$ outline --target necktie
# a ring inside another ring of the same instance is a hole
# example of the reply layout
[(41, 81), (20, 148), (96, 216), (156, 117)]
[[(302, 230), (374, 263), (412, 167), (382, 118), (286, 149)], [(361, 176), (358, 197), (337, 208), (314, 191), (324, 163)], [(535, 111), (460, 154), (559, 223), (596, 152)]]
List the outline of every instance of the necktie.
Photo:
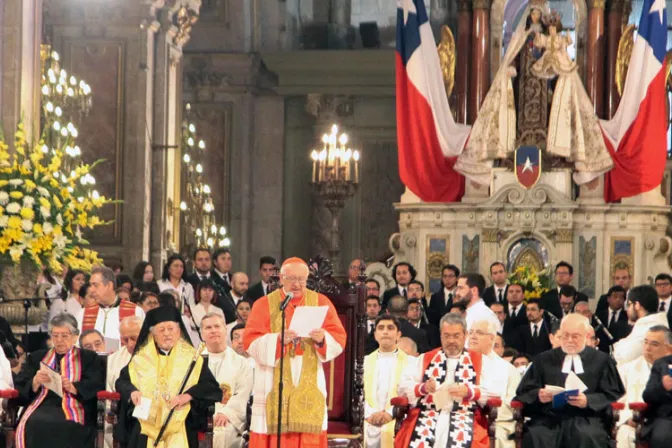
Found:
[(453, 299), (453, 295), (452, 293), (448, 293), (448, 299), (446, 305), (449, 303), (451, 303)]
[(203, 274), (200, 278), (201, 281), (205, 280), (207, 277), (204, 275)]
[(407, 290), (404, 288), (402, 293), (404, 298), (407, 298)]
[(665, 303), (666, 302), (662, 301), (661, 300), (659, 308), (659, 312), (665, 312)]
[(616, 316), (616, 311), (611, 310), (611, 316), (608, 324), (608, 328), (610, 328), (614, 325)]
[(513, 306), (513, 307), (511, 311), (511, 315), (512, 317), (516, 317), (516, 306)]
[(534, 324), (533, 327), (533, 338), (537, 338), (538, 336), (538, 328), (537, 324)]
[(503, 301), (502, 293), (503, 291), (502, 289), (498, 289), (498, 301), (501, 302)]

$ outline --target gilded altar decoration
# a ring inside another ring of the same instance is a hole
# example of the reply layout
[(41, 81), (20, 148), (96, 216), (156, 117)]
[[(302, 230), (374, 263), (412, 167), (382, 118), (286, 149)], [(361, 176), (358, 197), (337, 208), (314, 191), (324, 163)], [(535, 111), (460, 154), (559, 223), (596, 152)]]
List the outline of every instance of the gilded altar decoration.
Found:
[(453, 90), (456, 59), (456, 51), (455, 40), (451, 30), (447, 25), (443, 25), (441, 31), (441, 40), (437, 48), (447, 97), (451, 95)]
[(635, 24), (629, 24), (624, 30), (619, 41), (617, 56), (615, 79), (617, 89), (619, 96), (622, 94), (625, 84), (628, 68), (634, 45), (634, 40)]
[(220, 383), (220, 388), (222, 391), (222, 399), (221, 404), (226, 405), (232, 396), (232, 389), (230, 385), (226, 383)]
[(544, 294), (550, 290), (552, 283), (551, 275), (548, 270), (536, 270), (527, 266), (520, 266), (507, 277), (510, 284), (519, 284), (523, 287), (524, 293), (524, 298), (525, 304), (530, 299), (540, 299)]

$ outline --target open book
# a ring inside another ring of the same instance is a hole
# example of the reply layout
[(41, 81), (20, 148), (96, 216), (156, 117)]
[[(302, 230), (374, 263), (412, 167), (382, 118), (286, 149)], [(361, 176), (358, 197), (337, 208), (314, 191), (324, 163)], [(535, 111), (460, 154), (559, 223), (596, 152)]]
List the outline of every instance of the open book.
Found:
[(565, 387), (550, 385), (545, 385), (545, 389), (553, 394), (552, 407), (554, 408), (560, 408), (566, 405), (570, 396), (576, 396), (581, 392), (585, 391), (587, 387), (583, 382), (574, 372), (570, 372), (567, 377), (565, 384)]

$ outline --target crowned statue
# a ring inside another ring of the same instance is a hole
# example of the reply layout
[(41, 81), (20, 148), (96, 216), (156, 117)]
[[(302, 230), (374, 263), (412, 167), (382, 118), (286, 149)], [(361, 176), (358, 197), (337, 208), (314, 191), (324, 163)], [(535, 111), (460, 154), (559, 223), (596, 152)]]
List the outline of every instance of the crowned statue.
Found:
[[(532, 1), (513, 35), (503, 59), (475, 120), (469, 140), (454, 167), (470, 180), (483, 185), (489, 185), (494, 160), (508, 159), (515, 149), (522, 145), (537, 146), (543, 150), (546, 158), (561, 158), (574, 166), (574, 181), (580, 185), (591, 181), (614, 166), (603, 138), (597, 115), (580, 78), (576, 62), (570, 58), (567, 49), (572, 42), (569, 35), (564, 34), (560, 14), (549, 10), (545, 1)], [(517, 96), (513, 80), (517, 77)]]

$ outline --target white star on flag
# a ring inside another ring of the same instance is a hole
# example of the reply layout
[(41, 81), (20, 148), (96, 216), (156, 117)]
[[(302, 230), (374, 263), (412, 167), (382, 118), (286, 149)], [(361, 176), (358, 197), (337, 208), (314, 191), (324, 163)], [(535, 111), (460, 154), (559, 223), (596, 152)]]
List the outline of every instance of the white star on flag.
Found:
[(663, 22), (663, 12), (666, 7), (666, 3), (665, 0), (654, 0), (654, 1), (649, 11), (649, 14), (654, 14), (652, 13), (658, 12), (661, 25)]
[(414, 3), (413, 0), (398, 0), (398, 6), (402, 8), (403, 9), (404, 25), (407, 23), (409, 13), (417, 13), (417, 11)]
[(533, 165), (529, 157), (527, 157), (522, 171), (523, 173), (529, 170), (529, 171), (533, 172)]

